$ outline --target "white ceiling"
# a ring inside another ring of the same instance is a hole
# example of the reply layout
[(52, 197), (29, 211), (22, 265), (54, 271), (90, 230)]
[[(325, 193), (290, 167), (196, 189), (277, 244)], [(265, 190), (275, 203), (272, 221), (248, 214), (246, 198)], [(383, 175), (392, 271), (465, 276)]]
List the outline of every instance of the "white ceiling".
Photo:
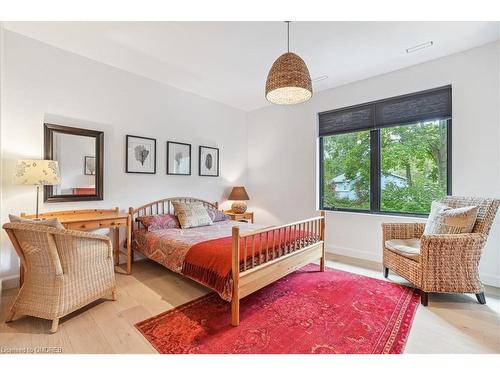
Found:
[[(264, 97), (264, 87), (268, 71), (274, 61), (286, 48), (284, 23), (280, 22), (5, 22), (4, 28), (87, 57), (218, 101), (234, 107), (248, 111), (268, 105)], [(499, 22), (291, 22), (290, 48), (304, 59), (309, 68), (312, 78), (327, 75), (328, 79), (313, 84), (315, 92), (399, 69), (472, 48), (499, 39)], [(431, 47), (407, 55), (405, 49), (432, 40), (435, 44)]]

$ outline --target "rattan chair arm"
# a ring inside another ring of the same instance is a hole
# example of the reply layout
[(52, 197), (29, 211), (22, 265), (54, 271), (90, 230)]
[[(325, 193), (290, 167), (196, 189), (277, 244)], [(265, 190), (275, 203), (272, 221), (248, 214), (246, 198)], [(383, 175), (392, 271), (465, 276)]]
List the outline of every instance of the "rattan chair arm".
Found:
[(445, 292), (478, 292), (482, 290), (482, 284), (479, 277), (478, 269), (482, 251), (487, 239), (487, 235), (479, 233), (469, 233), (465, 234), (425, 235), (421, 237), (420, 244), (420, 261), (422, 272), (422, 287), (424, 291)]
[(487, 235), (479, 233), (467, 233), (463, 234), (451, 234), (423, 235), (420, 239), (420, 252), (423, 263), (435, 264), (434, 260), (438, 261), (441, 265), (446, 265), (447, 261), (455, 260), (461, 262), (465, 261), (468, 259), (473, 259), (480, 256), (487, 239)]
[[(106, 244), (102, 244), (107, 247), (107, 255), (108, 259), (113, 257), (113, 252), (112, 243), (109, 237), (105, 235), (97, 234), (89, 232), (74, 230), (68, 230), (64, 229), (61, 233), (53, 233), (59, 235), (68, 235), (79, 239), (86, 240), (97, 240), (101, 241)], [(61, 228), (56, 230), (61, 231)], [(81, 251), (86, 251), (85, 248)], [(85, 244), (82, 244), (84, 248)], [(80, 249), (80, 247), (77, 248)]]
[(383, 238), (384, 244), (386, 240), (396, 239), (401, 239), (420, 238), (422, 235), (425, 227), (425, 223), (416, 222), (418, 223), (382, 223)]
[(108, 254), (108, 259), (114, 259), (113, 248), (111, 240), (108, 237), (108, 241), (106, 243)]
[[(75, 251), (80, 251), (84, 253), (89, 254), (89, 248), (93, 246), (91, 244), (92, 240), (100, 240), (102, 239), (91, 237), (93, 238), (85, 237), (78, 237)], [(106, 241), (100, 241), (98, 247), (93, 249), (96, 249), (95, 255), (97, 256), (101, 251), (105, 251), (108, 259), (113, 259), (113, 249), (111, 241), (108, 237)]]
[(479, 233), (464, 233), (460, 234), (433, 234), (429, 235), (427, 234), (421, 236), (421, 244), (426, 243), (433, 245), (443, 243), (450, 243), (466, 245), (467, 244), (482, 244), (487, 240), (487, 235)]
[(68, 235), (81, 238), (95, 239), (111, 243), (111, 241), (109, 237), (105, 235), (88, 232), (75, 230), (63, 230), (63, 233), (56, 233), (59, 234)]

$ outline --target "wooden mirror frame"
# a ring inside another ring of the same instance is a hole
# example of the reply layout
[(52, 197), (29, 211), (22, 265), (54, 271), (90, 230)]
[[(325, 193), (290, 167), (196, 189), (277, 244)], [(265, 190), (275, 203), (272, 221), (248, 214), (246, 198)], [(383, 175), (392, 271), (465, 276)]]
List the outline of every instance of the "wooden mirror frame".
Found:
[(90, 130), (59, 125), (54, 124), (44, 123), (44, 159), (49, 160), (53, 160), (53, 136), (55, 132), (73, 135), (90, 137), (95, 138), (95, 145), (96, 165), (97, 169), (95, 175), (96, 179), (95, 183), (96, 193), (87, 195), (72, 195), (74, 194), (56, 195), (53, 194), (53, 186), (44, 186), (44, 202), (63, 202), (80, 201), (103, 200), (103, 180), (104, 164), (103, 160), (104, 156), (104, 133), (101, 131)]

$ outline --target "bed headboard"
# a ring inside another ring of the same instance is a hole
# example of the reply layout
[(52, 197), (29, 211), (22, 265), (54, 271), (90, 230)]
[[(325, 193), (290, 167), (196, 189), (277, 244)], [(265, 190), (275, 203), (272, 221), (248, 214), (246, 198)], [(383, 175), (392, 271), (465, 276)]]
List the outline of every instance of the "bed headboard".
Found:
[(218, 202), (212, 203), (197, 198), (189, 197), (173, 197), (171, 198), (167, 198), (155, 201), (136, 208), (130, 207), (129, 209), (129, 213), (131, 216), (132, 225), (132, 229), (138, 229), (141, 224), (135, 220), (141, 216), (145, 216), (159, 214), (174, 214), (174, 209), (172, 203), (173, 201), (182, 202), (200, 202), (207, 208), (211, 208), (218, 209)]

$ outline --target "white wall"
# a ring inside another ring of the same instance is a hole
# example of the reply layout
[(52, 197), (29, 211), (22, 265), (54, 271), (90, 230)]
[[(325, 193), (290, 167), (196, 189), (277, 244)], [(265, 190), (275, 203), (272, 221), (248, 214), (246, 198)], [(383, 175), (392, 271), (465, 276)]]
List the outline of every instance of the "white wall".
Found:
[[(1, 142), (3, 175), (1, 221), (5, 223), (8, 213), (33, 212), (35, 207), (35, 188), (27, 186), (15, 186), (10, 183), (15, 159), (43, 158), (43, 123), (47, 122), (104, 131), (105, 144), (104, 201), (50, 204), (43, 204), (42, 211), (88, 207), (118, 207), (124, 209), (164, 197), (184, 195), (202, 198), (212, 201), (224, 201), (231, 185), (246, 185), (246, 113), (230, 107), (82, 57), (50, 46), (8, 31), (4, 31), (4, 51)], [(157, 173), (153, 175), (125, 174), (125, 134), (157, 138)], [(192, 144), (192, 176), (166, 176), (166, 143), (167, 139)], [(198, 148), (199, 144), (220, 148), (220, 177), (198, 177)], [(18, 273), (18, 260), (2, 230), (0, 258), (2, 277), (9, 279)]]
[[(3, 27), (3, 23), (0, 22), (0, 156), (2, 153), (2, 144), (1, 140), (2, 138), (2, 127), (3, 99), (2, 101), (3, 95), (3, 34), (4, 30)], [(2, 202), (2, 190), (0, 187), (0, 213), (3, 207)], [(0, 179), (2, 178), (3, 172), (2, 163), (0, 163)], [(1, 280), (0, 276), (0, 294), (1, 296), (3, 286)], [(2, 252), (0, 247), (0, 266), (2, 263)]]
[[(248, 189), (257, 220), (269, 224), (288, 221), (315, 214), (317, 191), (317, 113), (319, 112), (451, 84), (453, 92), (452, 177), (452, 194), (491, 197), (500, 197), (499, 110), (499, 45), (494, 43), (471, 50), (315, 94), (312, 100), (304, 104), (291, 107), (271, 106), (248, 113)], [(416, 219), (349, 213), (327, 212), (327, 250), (332, 252), (381, 262), (381, 223), (393, 221), (415, 221)], [(480, 266), (483, 281), (500, 287), (500, 221), (497, 217)]]

